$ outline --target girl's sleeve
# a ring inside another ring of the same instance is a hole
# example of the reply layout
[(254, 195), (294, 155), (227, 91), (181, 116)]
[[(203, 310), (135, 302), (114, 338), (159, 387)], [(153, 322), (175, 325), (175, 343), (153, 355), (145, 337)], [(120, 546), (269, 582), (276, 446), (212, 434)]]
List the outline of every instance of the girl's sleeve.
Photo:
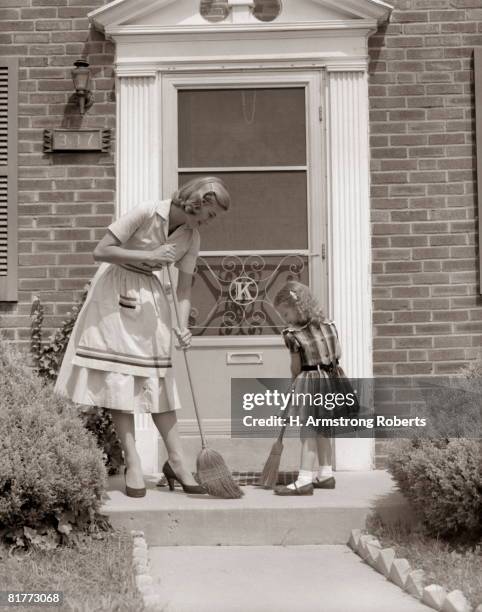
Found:
[(147, 219), (151, 216), (154, 204), (151, 202), (143, 202), (125, 214), (108, 226), (108, 230), (123, 244), (129, 239), (144, 222)]
[(340, 359), (342, 354), (341, 345), (339, 340), (338, 331), (336, 327), (335, 323), (331, 324), (335, 334), (335, 358)]
[(189, 248), (183, 256), (174, 264), (178, 269), (188, 274), (193, 274), (195, 268), (198, 255), (200, 248), (200, 233), (196, 228), (193, 233), (193, 238), (191, 244)]
[(291, 353), (298, 353), (300, 350), (300, 346), (294, 335), (291, 331), (287, 330), (283, 330), (283, 337), (285, 344)]

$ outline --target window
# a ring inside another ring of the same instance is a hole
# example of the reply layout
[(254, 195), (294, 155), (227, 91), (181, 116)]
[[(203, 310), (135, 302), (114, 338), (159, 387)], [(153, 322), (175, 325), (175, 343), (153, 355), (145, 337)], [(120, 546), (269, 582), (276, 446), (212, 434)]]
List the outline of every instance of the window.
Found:
[(0, 62), (0, 301), (17, 301), (17, 296), (17, 99), (18, 77), (18, 64), (16, 58), (2, 58)]
[[(200, 12), (204, 19), (213, 23), (219, 22), (225, 20), (229, 13), (229, 9), (228, 0), (201, 0), (200, 7)], [(254, 0), (254, 5), (253, 14), (258, 20), (266, 22), (272, 21), (278, 17), (281, 12), (282, 8), (280, 0)]]
[(196, 306), (191, 314), (191, 329), (195, 335), (277, 335), (284, 326), (273, 306), (274, 295), (289, 278), (309, 283), (308, 182), (306, 100), (304, 87), (249, 88), (180, 90), (178, 94), (178, 124), (179, 144), (178, 179), (180, 185), (195, 177), (218, 176), (225, 181), (233, 201), (233, 210), (202, 230), (202, 255), (199, 259), (193, 287), (193, 302)]

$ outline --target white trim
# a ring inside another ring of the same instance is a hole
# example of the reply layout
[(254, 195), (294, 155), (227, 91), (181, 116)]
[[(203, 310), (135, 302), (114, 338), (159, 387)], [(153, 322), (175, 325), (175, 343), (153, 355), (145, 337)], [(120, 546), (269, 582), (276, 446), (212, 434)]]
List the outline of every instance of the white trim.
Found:
[(319, 55), (303, 54), (290, 55), (282, 58), (278, 56), (265, 55), (255, 59), (250, 56), (231, 56), (228, 61), (225, 57), (192, 57), (158, 58), (147, 61), (142, 58), (124, 58), (116, 63), (116, 74), (123, 77), (136, 76), (154, 76), (159, 72), (165, 73), (200, 72), (221, 72), (225, 74), (227, 69), (232, 70), (248, 70), (254, 72), (260, 72), (280, 70), (285, 71), (323, 69), (330, 71), (366, 71), (368, 67), (368, 59), (367, 55), (359, 56), (349, 56), (335, 57), (328, 53)]
[(136, 203), (144, 200), (155, 199), (157, 194), (157, 177), (160, 164), (159, 157), (159, 145), (157, 125), (158, 121), (156, 85), (157, 75), (152, 76), (118, 77), (117, 126), (116, 132), (118, 136), (116, 168), (117, 176), (116, 212), (118, 216), (124, 214)]
[[(327, 126), (330, 154), (328, 160), (329, 225), (330, 229), (328, 245), (330, 268), (330, 312), (339, 327), (343, 352), (342, 364), (348, 376), (362, 378), (371, 378), (373, 374), (372, 357), (372, 298), (370, 261), (371, 255), (370, 198), (369, 189), (368, 86), (366, 72), (329, 72), (326, 102)], [(372, 469), (374, 448), (371, 438), (353, 440), (340, 438), (336, 440), (335, 449), (336, 469)]]
[(371, 17), (376, 18), (378, 23), (380, 23), (388, 18), (394, 7), (381, 0), (343, 0), (341, 3), (340, 0), (313, 0), (316, 2), (338, 9), (348, 10), (360, 18), (364, 18)]
[(232, 173), (255, 172), (305, 172), (308, 170), (308, 166), (282, 166), (250, 167), (239, 166), (233, 167), (227, 167), (223, 166), (215, 167), (204, 167), (194, 168), (178, 167), (178, 173), (204, 173), (208, 172), (213, 173), (213, 172), (220, 173)]
[[(141, 16), (147, 16), (151, 13), (158, 12), (164, 6), (171, 4), (175, 0), (115, 0), (88, 13), (89, 20), (100, 30), (109, 29)], [(351, 19), (347, 20), (319, 20), (317, 24), (329, 24), (347, 21), (380, 23), (388, 18), (392, 10), (390, 5), (380, 0), (313, 0), (320, 5), (328, 7), (350, 15)], [(276, 19), (270, 22), (260, 22), (252, 16), (247, 2), (242, 0), (231, 0), (231, 5), (242, 5), (238, 8), (231, 6), (230, 14), (226, 20), (214, 23), (205, 20), (195, 26), (211, 33), (221, 31), (227, 28), (233, 30), (245, 26), (266, 30), (273, 30), (283, 27), (297, 27), (299, 23), (285, 23)], [(239, 10), (241, 10), (241, 21), (247, 23), (242, 25), (238, 24)], [(174, 27), (174, 24), (165, 24), (164, 27)]]
[(296, 255), (308, 257), (320, 257), (321, 253), (310, 252), (309, 250), (303, 249), (298, 250), (294, 249), (295, 250), (255, 250), (233, 251), (200, 251), (199, 256), (210, 257), (241, 256), (273, 256)]
[(273, 346), (284, 347), (283, 339), (279, 336), (274, 335), (270, 336), (204, 336), (193, 336), (191, 348), (194, 350), (198, 348), (220, 348), (224, 349), (231, 348), (248, 348), (268, 346)]
[(369, 31), (376, 30), (378, 26), (378, 20), (371, 19), (343, 20), (330, 20), (317, 22), (277, 23), (276, 21), (263, 23), (257, 22), (246, 24), (236, 24), (221, 22), (221, 25), (205, 24), (200, 25), (168, 26), (148, 25), (109, 26), (105, 28), (105, 34), (110, 37), (117, 38), (128, 36), (142, 36), (196, 34), (208, 35), (221, 34), (266, 33), (299, 32), (308, 33), (331, 32), (335, 35), (342, 35), (343, 31)]

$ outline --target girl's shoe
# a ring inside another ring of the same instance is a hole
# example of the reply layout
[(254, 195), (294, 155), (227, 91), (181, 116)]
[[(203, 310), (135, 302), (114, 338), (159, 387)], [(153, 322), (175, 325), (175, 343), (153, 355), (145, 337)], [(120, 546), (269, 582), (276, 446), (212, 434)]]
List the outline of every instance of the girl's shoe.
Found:
[(166, 461), (163, 467), (163, 472), (168, 482), (169, 487), (170, 491), (174, 491), (175, 485), (174, 486), (175, 480), (179, 482), (182, 488), (185, 493), (194, 494), (203, 494), (207, 493), (203, 486), (199, 485), (188, 485), (182, 482), (176, 475), (174, 471), (170, 465), (168, 461)]
[[(145, 487), (141, 488), (133, 488), (126, 485), (125, 486), (127, 496), (132, 497), (138, 498), (143, 497), (146, 495), (146, 489)], [(126, 478), (127, 467), (125, 467), (124, 472), (124, 477)]]
[(293, 482), (295, 488), (293, 489), (288, 486), (279, 486), (275, 488), (274, 493), (277, 495), (285, 496), (294, 495), (313, 495), (314, 486), (311, 482), (305, 485), (299, 487)]
[(319, 489), (334, 489), (335, 487), (336, 481), (334, 477), (329, 477), (329, 478), (322, 480), (314, 479), (313, 484), (314, 488)]

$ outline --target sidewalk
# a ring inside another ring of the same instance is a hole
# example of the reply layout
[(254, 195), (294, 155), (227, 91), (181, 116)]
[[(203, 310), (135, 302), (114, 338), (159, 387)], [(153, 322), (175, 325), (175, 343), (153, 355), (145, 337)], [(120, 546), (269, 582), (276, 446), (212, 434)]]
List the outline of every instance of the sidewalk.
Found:
[(154, 547), (150, 549), (151, 572), (163, 604), (159, 609), (165, 612), (429, 612), (430, 609), (402, 591), (360, 560), (348, 547), (341, 545), (318, 546), (216, 547)]

